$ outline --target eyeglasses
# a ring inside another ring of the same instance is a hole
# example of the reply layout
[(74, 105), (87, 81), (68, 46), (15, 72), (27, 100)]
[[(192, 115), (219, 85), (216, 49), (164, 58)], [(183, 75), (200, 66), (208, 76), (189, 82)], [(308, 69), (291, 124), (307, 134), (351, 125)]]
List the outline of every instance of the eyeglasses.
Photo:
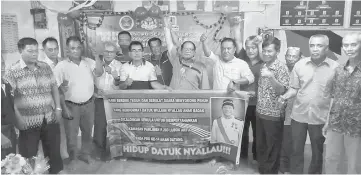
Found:
[(103, 51), (104, 55), (115, 54), (117, 52), (115, 51), (104, 51), (104, 53)]

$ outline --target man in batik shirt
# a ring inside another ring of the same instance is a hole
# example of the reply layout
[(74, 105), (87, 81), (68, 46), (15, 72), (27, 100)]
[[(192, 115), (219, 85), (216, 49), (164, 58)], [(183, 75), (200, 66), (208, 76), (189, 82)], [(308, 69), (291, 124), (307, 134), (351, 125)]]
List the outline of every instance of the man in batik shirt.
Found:
[[(332, 86), (331, 94), (333, 97), (333, 103), (329, 117), (324, 128), (324, 133), (327, 129), (326, 158), (325, 169), (327, 174), (339, 173), (356, 174), (360, 174), (361, 172), (357, 172), (357, 166), (361, 163), (356, 160), (360, 157), (361, 151), (361, 33), (352, 33), (347, 35), (343, 38), (342, 45), (342, 49), (349, 58), (347, 63), (336, 68), (334, 80)], [(342, 153), (346, 153), (347, 161), (347, 172), (338, 172), (337, 170), (339, 162), (342, 160)]]
[(265, 63), (261, 69), (261, 75), (258, 82), (258, 93), (256, 111), (256, 125), (257, 143), (257, 158), (259, 165), (259, 173), (264, 174), (277, 174), (280, 163), (280, 154), (282, 141), (283, 123), (283, 114), (284, 108), (277, 103), (277, 98), (287, 90), (289, 81), (289, 73), (285, 64), (279, 61), (278, 56), (280, 49), (280, 40), (275, 37), (272, 37), (265, 40), (262, 44), (263, 54), (262, 59)]

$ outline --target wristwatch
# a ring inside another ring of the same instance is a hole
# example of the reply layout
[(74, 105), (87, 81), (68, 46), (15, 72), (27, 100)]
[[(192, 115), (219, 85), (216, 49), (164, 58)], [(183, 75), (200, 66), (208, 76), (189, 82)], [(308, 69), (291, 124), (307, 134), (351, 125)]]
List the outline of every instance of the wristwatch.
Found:
[(61, 111), (62, 111), (62, 108), (56, 108), (56, 110)]

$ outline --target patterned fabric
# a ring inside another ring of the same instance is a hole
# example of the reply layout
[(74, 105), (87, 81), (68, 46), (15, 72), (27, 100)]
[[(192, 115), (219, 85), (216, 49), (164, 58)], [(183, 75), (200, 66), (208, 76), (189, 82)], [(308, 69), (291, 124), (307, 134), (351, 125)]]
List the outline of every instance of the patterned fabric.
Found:
[[(281, 116), (281, 112), (283, 111), (278, 104), (277, 100), (279, 96), (277, 94), (273, 88), (269, 79), (270, 78), (262, 77), (262, 75), (259, 79), (258, 84), (258, 90), (257, 105), (256, 109), (257, 113), (264, 117), (267, 116), (271, 117), (270, 119), (280, 118)], [(277, 81), (283, 85), (284, 87), (288, 88), (289, 82), (289, 73), (288, 69), (285, 64), (276, 59), (268, 68), (274, 75)], [(265, 63), (262, 67), (266, 66)]]
[(334, 98), (333, 106), (332, 106), (330, 114), (329, 125), (332, 130), (336, 132), (343, 133), (350, 136), (355, 137), (361, 137), (361, 63), (356, 67), (352, 73), (346, 70), (349, 62), (344, 65), (340, 65), (336, 70), (335, 77), (332, 86), (331, 94), (333, 94)]
[(5, 78), (7, 82), (11, 85), (14, 92), (14, 102), (18, 108), (21, 115), (26, 124), (26, 129), (37, 127), (40, 127), (43, 121), (44, 115), (48, 123), (52, 123), (55, 122), (55, 118), (52, 114), (55, 107), (52, 95), (52, 88), (53, 86), (57, 87), (55, 78), (51, 69), (49, 65), (44, 62), (40, 61), (36, 63), (36, 69), (30, 70), (26, 65), (22, 59), (20, 59), (7, 70), (5, 74)]

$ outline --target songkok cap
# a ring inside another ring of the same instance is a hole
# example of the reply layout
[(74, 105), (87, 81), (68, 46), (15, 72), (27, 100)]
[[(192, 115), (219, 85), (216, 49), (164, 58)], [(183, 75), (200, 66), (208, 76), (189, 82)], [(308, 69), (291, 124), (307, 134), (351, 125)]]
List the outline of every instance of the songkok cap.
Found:
[(229, 105), (233, 107), (234, 108), (233, 100), (229, 99), (225, 99), (223, 102), (222, 108), (223, 107), (226, 105)]

